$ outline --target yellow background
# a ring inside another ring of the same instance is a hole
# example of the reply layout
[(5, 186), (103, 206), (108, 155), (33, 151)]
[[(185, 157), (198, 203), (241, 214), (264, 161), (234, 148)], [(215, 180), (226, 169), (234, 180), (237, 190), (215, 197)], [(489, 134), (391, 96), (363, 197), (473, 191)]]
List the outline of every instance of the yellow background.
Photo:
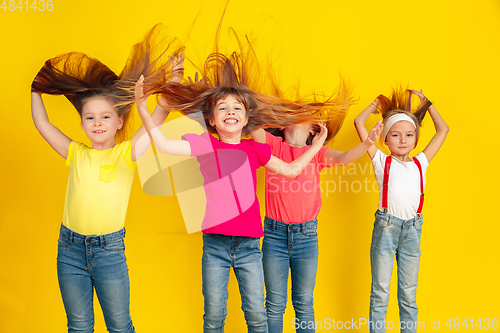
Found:
[[(353, 107), (333, 145), (334, 149), (345, 150), (358, 143), (353, 124), (354, 117), (380, 93), (388, 93), (397, 82), (424, 89), (451, 128), (447, 141), (428, 169), (418, 295), (419, 317), (430, 331), (430, 321), (440, 319), (442, 330), (448, 318), (472, 319), (500, 317), (498, 267), (500, 263), (498, 205), (498, 133), (500, 61), (500, 2), (496, 0), (428, 0), (410, 1), (388, 0), (312, 0), (262, 1), (232, 0), (225, 15), (223, 36), (230, 25), (239, 32), (252, 34), (258, 40), (258, 50), (271, 51), (283, 86), (295, 85), (299, 77), (302, 90), (330, 92), (337, 84), (339, 69), (354, 82), (359, 103)], [(68, 168), (37, 132), (30, 117), (30, 83), (46, 59), (70, 51), (81, 51), (99, 59), (117, 72), (121, 70), (130, 49), (155, 23), (163, 22), (187, 44), (192, 60), (203, 59), (212, 48), (215, 31), (225, 4), (225, 0), (143, 1), (54, 1), (52, 12), (0, 11), (0, 108), (1, 112), (0, 215), (0, 332), (64, 332), (67, 324), (58, 288), (56, 271), (57, 237), (62, 215)], [(128, 208), (126, 244), (131, 283), (131, 307), (133, 322), (138, 332), (202, 332), (203, 301), (201, 290), (201, 235), (185, 233), (176, 197), (151, 197), (142, 192), (136, 175)], [(375, 192), (359, 191), (344, 188), (324, 196), (324, 205), (319, 217), (320, 260), (315, 292), (316, 321), (331, 318), (343, 321), (368, 317), (370, 282), (369, 251), (373, 218), (378, 196)], [(45, 100), (51, 121), (71, 138), (86, 142), (77, 114), (65, 98), (45, 96)], [(236, 281), (231, 277), (226, 332), (246, 332)], [(365, 155), (354, 165), (358, 168), (354, 175), (348, 174), (349, 166), (322, 177), (324, 181), (372, 182), (371, 165), (363, 173), (360, 169), (370, 162)], [(434, 132), (430, 118), (425, 121), (418, 150), (422, 149)], [(388, 320), (397, 321), (396, 287), (393, 283)], [(104, 332), (105, 328), (101, 312), (96, 303), (96, 332)], [(285, 332), (291, 332), (293, 313), (290, 302), (285, 317)], [(258, 194), (263, 203), (262, 171)]]

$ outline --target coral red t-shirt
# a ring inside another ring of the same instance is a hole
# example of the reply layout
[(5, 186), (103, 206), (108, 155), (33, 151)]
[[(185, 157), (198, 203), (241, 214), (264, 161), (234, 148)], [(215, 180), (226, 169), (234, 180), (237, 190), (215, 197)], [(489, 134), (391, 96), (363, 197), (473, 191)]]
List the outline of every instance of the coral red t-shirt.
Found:
[(204, 233), (228, 235), (233, 236), (262, 237), (263, 234), (259, 203), (256, 193), (256, 170), (268, 163), (271, 157), (270, 145), (258, 143), (251, 139), (244, 139), (238, 144), (230, 144), (218, 141), (215, 137), (208, 133), (200, 135), (194, 134), (187, 134), (182, 137), (189, 142), (192, 156), (196, 156), (200, 166), (200, 171), (204, 179), (204, 189), (207, 202), (202, 227)]
[[(296, 178), (290, 179), (279, 175), (266, 169), (265, 200), (266, 215), (271, 218), (286, 223), (299, 223), (314, 220), (318, 215), (322, 204), (320, 182), (320, 176), (321, 170), (325, 167), (330, 167), (322, 162), (325, 151), (332, 148), (323, 146), (320, 150), (313, 158), (309, 164)], [(305, 146), (300, 148), (291, 146), (283, 141), (281, 137), (276, 137), (266, 131), (266, 143), (271, 146), (272, 155), (279, 158), (285, 162), (289, 163), (302, 155), (311, 146)]]

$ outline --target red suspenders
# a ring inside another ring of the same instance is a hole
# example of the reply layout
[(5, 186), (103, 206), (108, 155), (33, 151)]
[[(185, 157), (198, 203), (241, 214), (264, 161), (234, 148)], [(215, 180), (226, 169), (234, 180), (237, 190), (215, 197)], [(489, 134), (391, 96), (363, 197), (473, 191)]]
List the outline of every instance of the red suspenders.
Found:
[[(389, 178), (389, 173), (391, 165), (392, 159), (390, 156), (387, 156), (385, 162), (384, 171), (383, 186), (382, 207), (385, 213), (387, 211), (388, 184)], [(421, 165), (417, 158), (413, 158), (413, 160), (419, 170), (420, 176), (420, 201), (417, 213), (421, 213), (423, 205), (424, 199), (424, 190), (422, 170)]]

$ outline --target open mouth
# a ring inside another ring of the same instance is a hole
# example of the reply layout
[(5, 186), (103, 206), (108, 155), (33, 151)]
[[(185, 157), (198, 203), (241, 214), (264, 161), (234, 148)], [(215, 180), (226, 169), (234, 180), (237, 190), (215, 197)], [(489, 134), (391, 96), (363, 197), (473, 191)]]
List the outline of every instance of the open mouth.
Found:
[(92, 132), (92, 133), (98, 134), (105, 133), (105, 131), (103, 130), (97, 130)]
[(224, 123), (229, 124), (234, 124), (238, 123), (238, 120), (233, 118), (227, 118), (229, 119), (225, 119), (224, 122)]

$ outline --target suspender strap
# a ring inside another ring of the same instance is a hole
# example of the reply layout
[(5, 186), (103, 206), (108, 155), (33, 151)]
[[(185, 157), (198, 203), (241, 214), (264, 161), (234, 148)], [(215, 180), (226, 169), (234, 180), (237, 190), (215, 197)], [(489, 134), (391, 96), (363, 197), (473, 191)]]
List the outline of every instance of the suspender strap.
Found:
[[(387, 202), (388, 194), (388, 187), (389, 175), (392, 159), (390, 156), (387, 156), (385, 162), (384, 171), (383, 186), (382, 207), (385, 213), (387, 212), (388, 206)], [(420, 199), (419, 206), (416, 213), (421, 213), (422, 211), (424, 199), (424, 189), (422, 169), (421, 165), (417, 158), (412, 158), (417, 167), (419, 171), (420, 175)]]
[(385, 162), (384, 170), (383, 187), (382, 207), (384, 210), (384, 212), (387, 212), (388, 204), (387, 205), (388, 189), (389, 173), (391, 165), (392, 159), (390, 156), (387, 156)]
[(420, 163), (417, 158), (413, 158), (414, 163), (415, 163), (419, 170), (420, 176), (420, 201), (417, 213), (421, 213), (422, 211), (424, 199), (424, 188), (423, 181), (422, 168)]

